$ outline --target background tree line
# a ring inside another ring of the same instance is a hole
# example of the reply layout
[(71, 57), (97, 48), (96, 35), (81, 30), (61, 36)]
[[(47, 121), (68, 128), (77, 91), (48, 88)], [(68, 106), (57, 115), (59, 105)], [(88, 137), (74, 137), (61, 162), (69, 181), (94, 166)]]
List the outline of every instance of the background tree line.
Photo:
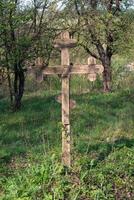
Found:
[[(51, 1), (45, 0), (33, 0), (27, 7), (18, 0), (2, 0), (0, 3), (0, 69), (1, 81), (2, 83), (6, 77), (9, 89), (11, 104), (14, 111), (19, 110), (25, 87), (25, 74), (29, 66), (34, 67), (36, 59), (39, 57), (43, 58), (42, 62), (41, 69), (48, 66), (50, 59), (53, 55), (53, 41), (60, 31), (68, 29), (71, 35), (77, 39), (77, 46), (84, 52), (96, 58), (104, 66), (103, 81), (103, 89), (105, 93), (111, 91), (112, 85), (112, 74), (113, 74), (111, 62), (114, 55), (126, 53), (130, 54), (134, 43), (133, 39), (134, 27), (133, 0), (81, 0), (83, 1), (75, 0), (61, 1), (55, 0)], [(77, 55), (77, 50), (74, 54)]]

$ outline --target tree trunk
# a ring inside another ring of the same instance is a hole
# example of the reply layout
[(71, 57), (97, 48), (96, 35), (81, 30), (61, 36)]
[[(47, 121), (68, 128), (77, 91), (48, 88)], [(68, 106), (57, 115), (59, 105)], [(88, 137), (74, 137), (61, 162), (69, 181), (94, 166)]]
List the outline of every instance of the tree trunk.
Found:
[(106, 56), (104, 60), (102, 62), (104, 68), (103, 75), (103, 91), (106, 92), (106, 93), (111, 91), (111, 83), (112, 79), (111, 64), (111, 57)]
[(10, 102), (12, 108), (13, 105), (13, 98), (12, 85), (11, 81), (10, 72), (8, 68), (7, 70), (7, 74), (8, 84), (10, 97)]
[(21, 105), (21, 100), (23, 96), (24, 90), (24, 86), (25, 80), (24, 73), (23, 69), (18, 69), (20, 70), (15, 70), (14, 83), (14, 111), (16, 111), (20, 109)]

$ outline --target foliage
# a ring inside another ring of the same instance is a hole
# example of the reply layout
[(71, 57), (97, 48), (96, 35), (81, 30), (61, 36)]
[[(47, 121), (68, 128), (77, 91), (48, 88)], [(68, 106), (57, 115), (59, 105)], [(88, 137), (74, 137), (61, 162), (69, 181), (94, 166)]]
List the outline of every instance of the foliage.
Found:
[[(43, 58), (43, 64), (48, 65), (51, 53), (53, 48), (52, 44), (55, 36), (55, 31), (52, 24), (54, 23), (55, 15), (56, 11), (55, 6), (56, 2), (54, 1), (50, 2), (46, 0), (47, 1), (41, 1), (35, 0), (31, 6), (23, 7), (21, 5), (21, 1), (17, 0), (13, 0), (7, 1), (2, 0), (0, 4), (0, 36), (1, 34), (0, 43), (0, 67), (6, 68), (8, 72), (9, 76), (8, 81), (10, 92), (11, 99), (11, 103), (14, 107), (14, 111), (15, 110), (19, 109), (21, 105), (21, 100), (24, 92), (25, 84), (25, 73), (28, 67), (28, 66), (35, 65), (35, 61), (39, 56)], [(12, 78), (9, 74), (13, 73)], [(13, 78), (13, 84), (11, 79)], [(32, 59), (32, 64), (30, 63)], [(50, 17), (50, 13), (52, 13)]]
[[(134, 73), (127, 71), (126, 65), (133, 60), (133, 54), (134, 50), (132, 37), (134, 33), (133, 14), (131, 10), (124, 10), (129, 8), (131, 1), (123, 0), (120, 7), (114, 3), (110, 14), (105, 7), (110, 1), (88, 1), (84, 4), (81, 4), (85, 1), (77, 1), (78, 5), (77, 11), (85, 11), (81, 15), (76, 17), (76, 7), (74, 10), (74, 1), (68, 1), (63, 5), (64, 9), (57, 10), (57, 1), (46, 1), (34, 0), (32, 6), (28, 7), (23, 7), (11, 0), (7, 1), (2, 0), (0, 3), (0, 36), (0, 63), (2, 70), (6, 68), (9, 82), (13, 80), (14, 65), (17, 60), (23, 61), (19, 69), (23, 71), (27, 65), (32, 65), (38, 56), (43, 57), (43, 62), (47, 65), (49, 61), (53, 64), (61, 62), (57, 58), (58, 52), (53, 51), (51, 59), (52, 44), (56, 34), (64, 28), (71, 28), (71, 34), (77, 34), (79, 42), (90, 47), (86, 54), (80, 46), (71, 51), (72, 60), (76, 61), (79, 54), (79, 62), (85, 63), (89, 52), (99, 55), (95, 48), (96, 37), (104, 49), (110, 47), (114, 54), (112, 62), (113, 90), (110, 94), (101, 94), (102, 82), (102, 77), (98, 77), (94, 83), (90, 83), (85, 76), (79, 77), (75, 76), (71, 80), (71, 98), (76, 99), (76, 108), (71, 111), (71, 129), (73, 137), (73, 161), (71, 170), (64, 168), (61, 164), (61, 105), (55, 101), (56, 97), (61, 91), (59, 77), (45, 77), (43, 83), (37, 83), (33, 77), (27, 76), (23, 106), (19, 112), (12, 113), (9, 108), (8, 99), (2, 94), (0, 94), (0, 188), (0, 199), (3, 200), (68, 200), (113, 200), (134, 199), (134, 137), (133, 133), (134, 121), (134, 94), (133, 85)], [(107, 43), (106, 37), (108, 33), (114, 35), (114, 43)], [(85, 16), (88, 18), (89, 26), (83, 26), (83, 22), (86, 21)], [(14, 41), (11, 33), (15, 33), (17, 39)], [(117, 11), (115, 16), (115, 11), (118, 8), (124, 12)], [(43, 18), (41, 18), (41, 11), (43, 11)], [(6, 84), (3, 89), (6, 93)], [(39, 22), (41, 19), (41, 28)], [(98, 3), (90, 5), (94, 2)], [(4, 11), (5, 15), (1, 15)], [(94, 34), (94, 38), (90, 29)]]
[(71, 121), (74, 145), (73, 152), (73, 166), (71, 170), (67, 172), (60, 164), (61, 135), (60, 134), (60, 106), (55, 100), (56, 93), (44, 92), (33, 93), (25, 96), (23, 110), (13, 114), (7, 111), (7, 100), (0, 100), (0, 106), (1, 113), (0, 120), (1, 124), (0, 127), (1, 147), (2, 147), (0, 155), (1, 159), (1, 167), (0, 171), (1, 175), (1, 199), (25, 199), (64, 200), (78, 200), (91, 199), (95, 200), (100, 199), (133, 199), (134, 195), (134, 173), (133, 169), (134, 163), (134, 141), (133, 132), (134, 118), (133, 113), (134, 105), (133, 90), (126, 90), (110, 94), (88, 94), (78, 95), (77, 92), (72, 95), (77, 103), (77, 107), (71, 111)]
[[(133, 15), (133, 9), (130, 9), (131, 4), (130, 1), (122, 1), (118, 0), (114, 1), (102, 1), (104, 0), (98, 1), (99, 0), (93, 1), (85, 1), (73, 0), (67, 1), (67, 5), (65, 9), (65, 16), (67, 15), (68, 19), (65, 17), (65, 22), (68, 21), (65, 26), (71, 27), (72, 33), (76, 35), (78, 40), (78, 45), (84, 48), (87, 53), (92, 56), (99, 60), (102, 64), (104, 68), (103, 77), (103, 81), (104, 91), (106, 92), (111, 90), (112, 72), (112, 67), (111, 63), (113, 55), (118, 53), (122, 53), (129, 49), (131, 45), (131, 41), (133, 41), (133, 31), (134, 29), (133, 24), (134, 20)], [(71, 18), (74, 18), (72, 23)], [(130, 41), (127, 43), (126, 45), (126, 41)]]

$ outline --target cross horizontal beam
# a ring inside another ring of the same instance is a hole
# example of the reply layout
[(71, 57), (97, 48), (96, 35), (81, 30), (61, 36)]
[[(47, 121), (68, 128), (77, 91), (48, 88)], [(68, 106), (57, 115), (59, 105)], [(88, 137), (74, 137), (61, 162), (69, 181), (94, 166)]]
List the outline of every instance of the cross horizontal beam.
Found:
[(54, 67), (52, 66), (50, 66), (43, 70), (43, 74), (46, 75), (51, 75), (58, 74), (56, 75), (65, 74), (87, 74), (98, 73), (98, 74), (102, 73), (103, 69), (102, 70), (102, 65), (75, 65), (71, 66), (70, 64), (70, 66), (64, 65), (65, 66), (59, 65), (58, 67), (58, 65)]

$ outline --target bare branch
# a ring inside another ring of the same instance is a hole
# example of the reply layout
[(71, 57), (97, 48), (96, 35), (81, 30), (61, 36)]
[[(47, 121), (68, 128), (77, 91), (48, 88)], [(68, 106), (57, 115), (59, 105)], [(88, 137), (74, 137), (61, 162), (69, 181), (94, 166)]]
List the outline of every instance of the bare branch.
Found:
[(86, 51), (86, 52), (92, 56), (93, 57), (99, 60), (101, 60), (99, 56), (90, 50), (85, 44), (79, 43), (79, 46), (83, 47)]

